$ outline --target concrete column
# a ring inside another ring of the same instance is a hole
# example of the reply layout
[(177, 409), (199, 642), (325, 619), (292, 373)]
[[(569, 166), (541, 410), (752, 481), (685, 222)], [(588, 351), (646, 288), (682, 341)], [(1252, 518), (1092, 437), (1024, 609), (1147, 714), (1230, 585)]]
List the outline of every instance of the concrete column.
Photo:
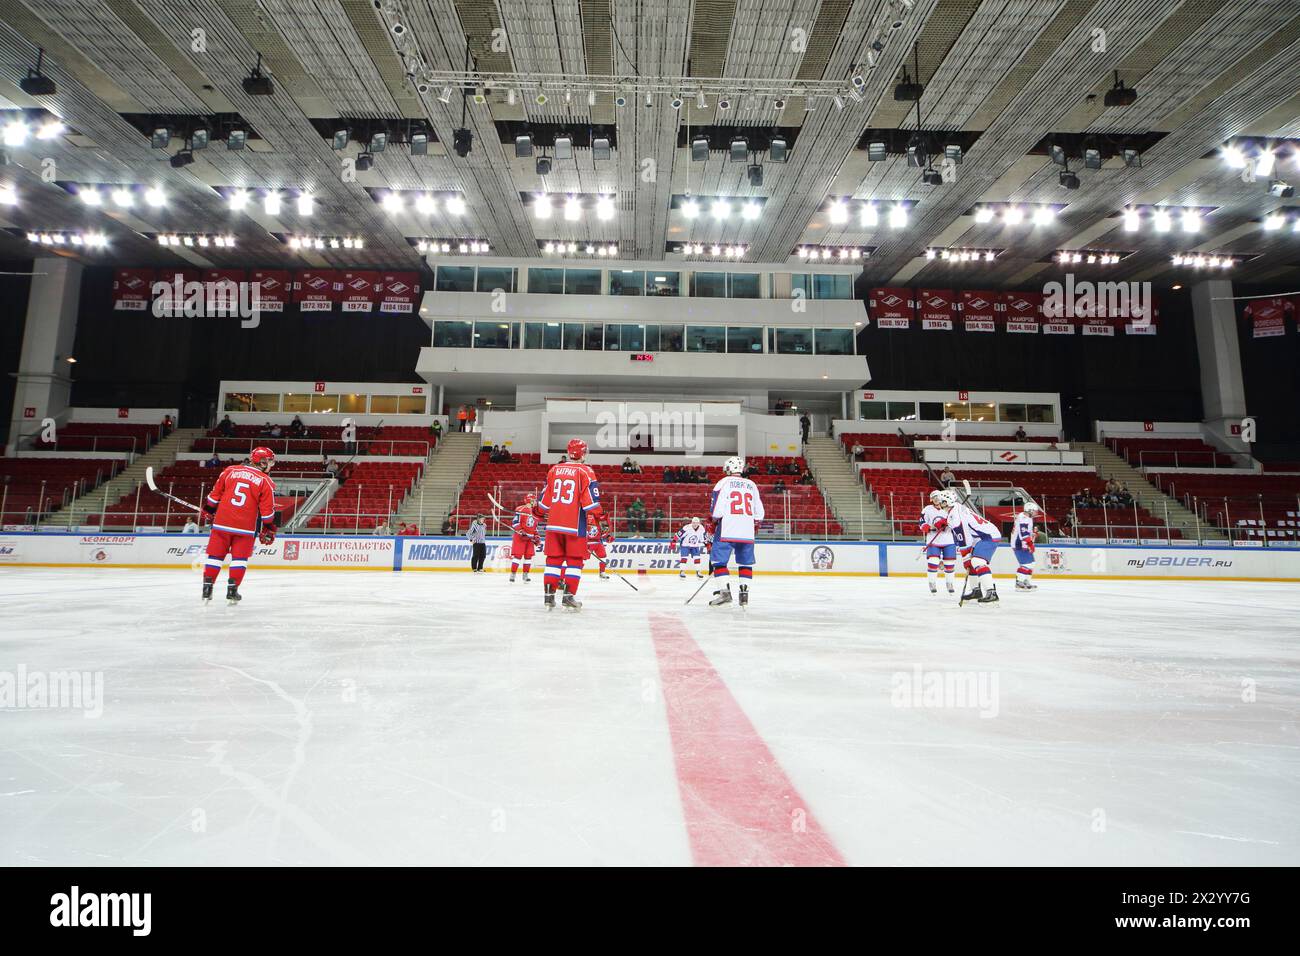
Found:
[[(53, 418), (59, 425), (66, 421), (69, 408), (72, 365), (66, 361), (73, 353), (82, 275), (82, 263), (63, 257), (35, 259), (26, 314), (22, 346), (16, 381), (14, 401), (7, 454), (14, 455), (20, 436), (26, 437), (40, 431), (42, 418)], [(30, 418), (26, 413), (26, 408), (35, 410)]]
[(1233, 426), (1239, 426), (1247, 413), (1232, 282), (1228, 280), (1208, 280), (1193, 285), (1191, 289), (1194, 328), (1198, 349), (1205, 428), (1213, 440), (1222, 447), (1236, 451), (1249, 451), (1249, 447), (1233, 431)]

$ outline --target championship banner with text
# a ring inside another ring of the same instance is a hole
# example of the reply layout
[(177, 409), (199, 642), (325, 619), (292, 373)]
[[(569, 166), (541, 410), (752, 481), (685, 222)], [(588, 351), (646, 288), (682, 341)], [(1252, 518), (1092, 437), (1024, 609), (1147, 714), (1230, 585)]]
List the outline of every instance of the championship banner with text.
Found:
[(255, 270), (250, 273), (250, 279), (256, 291), (254, 302), (257, 309), (262, 312), (283, 312), (290, 299), (292, 291), (292, 280), (290, 272), (286, 270)]
[(341, 292), (342, 312), (347, 313), (371, 313), (379, 297), (379, 273), (374, 271), (343, 271), (341, 281)]
[(914, 311), (910, 290), (903, 288), (877, 288), (869, 290), (868, 311), (870, 319), (875, 322), (876, 326), (883, 329), (909, 329)]
[(995, 332), (1000, 311), (998, 307), (1001, 303), (1002, 294), (998, 292), (975, 290), (963, 290), (959, 293), (958, 306), (966, 332)]
[(952, 330), (957, 307), (953, 291), (945, 289), (922, 289), (917, 292), (917, 312), (922, 330)]
[(383, 273), (380, 280), (380, 304), (379, 309), (380, 313), (411, 314), (415, 311), (416, 302), (420, 295), (419, 276), (418, 272)]
[(115, 271), (112, 286), (112, 296), (113, 310), (134, 311), (144, 311), (148, 310), (152, 295), (151, 288), (155, 278), (155, 270), (148, 268), (120, 268)]
[(202, 284), (203, 273), (199, 269), (169, 267), (157, 270), (153, 287), (157, 294), (151, 308), (155, 315), (161, 317), (207, 316), (207, 301)]
[(227, 317), (239, 315), (240, 293), (241, 286), (247, 281), (247, 272), (242, 269), (208, 269), (203, 272), (203, 281), (212, 290), (208, 298), (206, 316), (211, 317)]
[(1042, 314), (1042, 302), (1043, 296), (1041, 292), (1006, 292), (1004, 297), (1006, 326), (1008, 333), (1039, 333)]
[(1271, 337), (1284, 335), (1286, 331), (1286, 321), (1289, 317), (1294, 323), (1296, 316), (1296, 297), (1278, 296), (1247, 301), (1243, 313), (1244, 318), (1252, 322), (1253, 338)]
[(339, 295), (338, 289), (339, 275), (338, 270), (330, 270), (303, 270), (298, 272), (294, 281), (292, 301), (297, 304), (302, 312), (332, 312)]
[(1134, 318), (1125, 324), (1126, 335), (1156, 335), (1160, 313), (1159, 303), (1153, 294), (1145, 305), (1139, 303), (1134, 310)]

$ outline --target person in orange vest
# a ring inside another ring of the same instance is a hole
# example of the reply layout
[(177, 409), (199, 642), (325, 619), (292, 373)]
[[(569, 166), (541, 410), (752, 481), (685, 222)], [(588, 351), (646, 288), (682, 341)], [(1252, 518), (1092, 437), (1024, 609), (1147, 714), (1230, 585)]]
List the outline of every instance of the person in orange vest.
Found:
[(467, 431), (468, 415), (467, 408), (463, 405), (458, 408), (457, 417), (459, 424), (459, 430), (463, 432)]
[(477, 415), (476, 407), (471, 405), (468, 409), (468, 430), (472, 432)]

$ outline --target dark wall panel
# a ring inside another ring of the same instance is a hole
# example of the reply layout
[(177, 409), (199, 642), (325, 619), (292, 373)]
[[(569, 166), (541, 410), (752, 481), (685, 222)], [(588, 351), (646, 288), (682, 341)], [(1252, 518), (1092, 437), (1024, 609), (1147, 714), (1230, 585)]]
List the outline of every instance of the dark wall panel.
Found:
[(33, 263), (29, 261), (0, 261), (0, 372), (4, 377), (0, 382), (0, 447), (7, 443), (16, 383), (13, 376), (19, 366), (27, 306), (31, 283), (30, 274)]

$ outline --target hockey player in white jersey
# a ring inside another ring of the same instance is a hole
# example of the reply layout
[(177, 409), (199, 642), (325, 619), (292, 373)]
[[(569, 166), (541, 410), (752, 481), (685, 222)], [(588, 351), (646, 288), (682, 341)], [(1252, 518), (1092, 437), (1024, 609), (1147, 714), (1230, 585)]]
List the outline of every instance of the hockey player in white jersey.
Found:
[(1035, 542), (1036, 534), (1034, 524), (1036, 518), (1042, 511), (1034, 501), (1026, 501), (1023, 510), (1015, 517), (1012, 535), (1012, 548), (1018, 563), (1015, 589), (1022, 590), (1033, 590), (1038, 588), (1032, 581), (1035, 559)]
[(946, 493), (940, 489), (930, 493), (930, 503), (923, 510), (918, 530), (926, 539), (924, 547), (927, 565), (927, 577), (930, 593), (937, 593), (937, 584), (941, 567), (945, 576), (948, 593), (954, 593), (954, 585), (956, 558), (956, 547), (953, 534), (948, 524)]
[(702, 558), (705, 548), (705, 541), (709, 531), (698, 516), (692, 518), (690, 522), (684, 525), (677, 534), (676, 543), (679, 550), (679, 578), (685, 579), (686, 575), (686, 565), (688, 558), (692, 558), (696, 577), (701, 579), (704, 575), (700, 569)]
[(981, 603), (991, 603), (999, 600), (991, 570), (990, 563), (1001, 539), (1001, 533), (996, 526), (967, 505), (959, 501), (955, 492), (946, 490), (945, 496), (950, 505), (948, 512), (948, 526), (953, 533), (956, 544), (963, 559), (969, 581), (974, 583), (971, 598)]
[(724, 464), (724, 476), (713, 488), (711, 514), (714, 520), (714, 542), (710, 556), (715, 583), (721, 584), (710, 603), (711, 607), (732, 603), (728, 565), (732, 554), (736, 559), (739, 579), (739, 602), (742, 607), (748, 605), (749, 587), (753, 574), (756, 524), (766, 516), (756, 483), (743, 477), (745, 459), (731, 456)]

